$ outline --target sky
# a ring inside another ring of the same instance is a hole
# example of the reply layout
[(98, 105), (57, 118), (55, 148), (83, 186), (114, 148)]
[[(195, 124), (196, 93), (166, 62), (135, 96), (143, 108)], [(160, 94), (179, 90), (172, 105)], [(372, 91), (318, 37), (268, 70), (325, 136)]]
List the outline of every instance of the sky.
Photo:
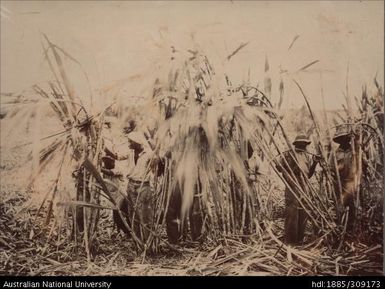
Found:
[[(279, 82), (282, 76), (285, 86), (285, 98), (283, 106), (287, 108), (303, 106), (303, 99), (293, 80), (299, 81), (314, 108), (322, 108), (321, 86), (324, 94), (326, 109), (338, 109), (345, 101), (343, 95), (348, 84), (349, 94), (359, 96), (363, 84), (371, 86), (375, 75), (380, 83), (384, 83), (384, 1), (274, 1), (270, 2), (258, 1), (239, 2), (235, 1), (148, 1), (140, 2), (88, 1), (49, 1), (45, 2), (23, 1), (1, 1), (1, 92), (17, 92), (47, 79), (47, 69), (44, 63), (41, 43), (42, 33), (46, 34), (52, 42), (60, 46), (77, 59), (90, 76), (93, 87), (105, 87), (118, 80), (127, 78), (138, 73), (144, 74), (153, 72), (158, 61), (166, 61), (162, 49), (173, 46), (177, 49), (189, 49), (194, 41), (206, 52), (216, 71), (228, 71), (234, 83), (240, 83), (247, 77), (249, 69), (251, 82), (263, 86), (265, 59), (269, 61), (269, 73), (273, 86), (273, 99), (277, 96)], [(225, 58), (242, 43), (249, 43), (228, 62)], [(316, 60), (320, 60), (305, 72), (296, 72), (302, 67)], [(134, 87), (129, 87), (124, 93), (138, 93)], [(296, 41), (288, 48), (297, 35)], [(284, 75), (281, 70), (288, 70)]]

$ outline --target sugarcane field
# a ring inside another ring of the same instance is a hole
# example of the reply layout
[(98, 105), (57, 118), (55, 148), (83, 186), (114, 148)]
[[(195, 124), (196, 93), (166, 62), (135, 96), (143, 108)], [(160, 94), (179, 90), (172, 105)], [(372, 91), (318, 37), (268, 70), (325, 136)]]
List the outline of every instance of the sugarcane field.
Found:
[(275, 1), (269, 2), (207, 1), (115, 1), (1, 1), (0, 196), (0, 276), (293, 276), (383, 276), (384, 248), (384, 2)]

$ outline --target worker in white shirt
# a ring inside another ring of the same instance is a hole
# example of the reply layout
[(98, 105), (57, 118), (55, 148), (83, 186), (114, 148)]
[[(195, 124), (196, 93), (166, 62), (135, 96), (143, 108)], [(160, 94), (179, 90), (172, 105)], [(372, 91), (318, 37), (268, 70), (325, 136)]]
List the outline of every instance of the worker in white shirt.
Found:
[[(127, 134), (129, 146), (131, 153), (125, 156), (117, 156), (117, 160), (129, 160), (129, 167), (127, 177), (127, 198), (122, 198), (118, 203), (120, 210), (126, 215), (126, 219), (136, 236), (143, 241), (147, 240), (151, 230), (150, 226), (153, 220), (154, 214), (153, 208), (154, 204), (153, 191), (150, 184), (150, 181), (153, 175), (153, 164), (155, 164), (155, 160), (154, 155), (143, 133), (139, 131), (135, 131)], [(130, 234), (124, 225), (118, 213), (114, 211), (114, 222), (116, 223), (118, 230), (121, 230), (127, 234)]]

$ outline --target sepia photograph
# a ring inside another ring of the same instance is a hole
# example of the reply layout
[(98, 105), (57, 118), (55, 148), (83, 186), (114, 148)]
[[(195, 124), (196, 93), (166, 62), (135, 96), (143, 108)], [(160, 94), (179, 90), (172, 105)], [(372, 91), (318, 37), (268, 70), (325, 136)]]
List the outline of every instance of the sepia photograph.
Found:
[[(384, 276), (384, 1), (5, 1), (1, 0), (0, 171), (0, 276), (373, 276)], [(4, 282), (2, 288), (111, 288), (103, 278), (91, 284), (86, 281), (50, 281)], [(359, 288), (380, 288), (369, 284)]]

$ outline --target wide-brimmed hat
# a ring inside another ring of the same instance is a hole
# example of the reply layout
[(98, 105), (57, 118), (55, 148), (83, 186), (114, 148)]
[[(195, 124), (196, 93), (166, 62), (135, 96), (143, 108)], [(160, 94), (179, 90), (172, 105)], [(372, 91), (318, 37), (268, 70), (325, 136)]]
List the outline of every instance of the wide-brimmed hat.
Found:
[(146, 145), (146, 140), (143, 133), (136, 131), (132, 132), (131, 132), (127, 135), (128, 139), (138, 144)]
[(348, 124), (343, 124), (338, 126), (337, 125), (335, 136), (334, 134), (333, 140), (334, 142), (339, 143), (349, 140), (350, 136), (352, 135), (353, 131), (352, 125)]
[(302, 134), (298, 134), (300, 135), (297, 135), (293, 143), (293, 145), (300, 144), (298, 143), (303, 143), (307, 144), (307, 145), (311, 143), (311, 142), (306, 135)]

